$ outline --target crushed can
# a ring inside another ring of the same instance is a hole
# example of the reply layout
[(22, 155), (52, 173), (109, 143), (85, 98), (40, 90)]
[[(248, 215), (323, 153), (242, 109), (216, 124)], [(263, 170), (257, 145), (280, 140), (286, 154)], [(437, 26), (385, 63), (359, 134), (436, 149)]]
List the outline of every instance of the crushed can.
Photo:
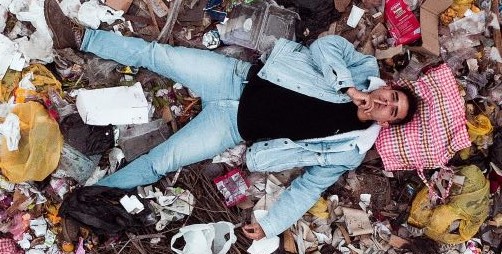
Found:
[(203, 35), (202, 42), (205, 47), (209, 49), (213, 49), (217, 48), (220, 44), (220, 38), (219, 34), (217, 30), (210, 30)]

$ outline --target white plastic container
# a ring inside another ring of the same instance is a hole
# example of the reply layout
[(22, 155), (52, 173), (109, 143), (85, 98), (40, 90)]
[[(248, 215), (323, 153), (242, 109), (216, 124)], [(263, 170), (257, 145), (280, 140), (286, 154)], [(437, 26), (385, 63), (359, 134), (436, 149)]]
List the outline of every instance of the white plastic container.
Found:
[(243, 4), (235, 6), (228, 16), (229, 20), (224, 24), (216, 25), (219, 33), (221, 41), (226, 44), (233, 44), (256, 50), (260, 52), (264, 52), (273, 47), (276, 40), (280, 38), (294, 39), (295, 31), (295, 26), (296, 20), (300, 18), (297, 13), (280, 7), (263, 2), (261, 2), (251, 5), (247, 5)]

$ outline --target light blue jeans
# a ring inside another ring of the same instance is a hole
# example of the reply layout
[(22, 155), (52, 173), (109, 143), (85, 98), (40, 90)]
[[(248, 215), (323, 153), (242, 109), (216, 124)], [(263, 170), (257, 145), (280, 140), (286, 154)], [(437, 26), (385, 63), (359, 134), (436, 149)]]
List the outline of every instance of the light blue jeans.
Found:
[(102, 179), (96, 184), (106, 186), (127, 189), (156, 182), (167, 173), (176, 171), (180, 167), (211, 158), (242, 141), (237, 128), (237, 113), (239, 101), (245, 82), (246, 75), (251, 65), (245, 62), (209, 51), (182, 47), (175, 47), (154, 42), (147, 42), (138, 38), (124, 37), (105, 31), (91, 30), (87, 29), (81, 47), (82, 51), (93, 53), (101, 58), (113, 60), (124, 65), (143, 67), (173, 80), (184, 85), (201, 97), (203, 109), (201, 113), (167, 140), (113, 174)]

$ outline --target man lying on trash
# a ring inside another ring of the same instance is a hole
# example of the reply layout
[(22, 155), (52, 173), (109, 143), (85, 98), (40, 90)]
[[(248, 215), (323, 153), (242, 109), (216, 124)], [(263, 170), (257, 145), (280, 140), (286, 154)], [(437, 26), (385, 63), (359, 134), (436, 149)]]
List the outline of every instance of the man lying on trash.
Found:
[(246, 236), (252, 239), (275, 236), (281, 233), (293, 224), (316, 203), (323, 191), (336, 182), (343, 173), (358, 167), (376, 139), (381, 126), (386, 127), (392, 124), (403, 124), (411, 119), (416, 109), (416, 100), (410, 91), (387, 86), (378, 77), (378, 66), (375, 58), (355, 51), (354, 46), (342, 37), (328, 36), (318, 39), (308, 48), (292, 41), (278, 39), (264, 66), (255, 65), (206, 50), (178, 47), (145, 41), (139, 38), (123, 37), (111, 32), (78, 28), (62, 13), (56, 0), (46, 0), (45, 13), (48, 24), (53, 34), (55, 48), (70, 47), (130, 66), (144, 67), (184, 85), (201, 97), (203, 109), (194, 119), (164, 142), (118, 171), (99, 181), (98, 185), (127, 189), (156, 182), (165, 175), (183, 166), (211, 158), (242, 142), (248, 142), (245, 160), (249, 171), (277, 172), (295, 167), (304, 167), (305, 172), (291, 183), (265, 216), (256, 223), (245, 225), (243, 229)]

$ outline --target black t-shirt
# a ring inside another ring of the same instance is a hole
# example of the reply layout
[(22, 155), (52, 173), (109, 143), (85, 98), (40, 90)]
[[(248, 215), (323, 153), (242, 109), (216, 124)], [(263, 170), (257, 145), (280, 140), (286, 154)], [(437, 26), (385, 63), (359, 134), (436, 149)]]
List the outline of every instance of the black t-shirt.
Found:
[(266, 140), (278, 138), (288, 138), (292, 140), (299, 140), (313, 138), (320, 138), (356, 130), (366, 129), (373, 123), (369, 121), (361, 122), (357, 116), (357, 106), (351, 102), (347, 103), (333, 103), (321, 100), (301, 94), (279, 86), (260, 78), (256, 75), (257, 70), (252, 68), (248, 79), (249, 81), (245, 87), (241, 96), (238, 112), (237, 122), (240, 135), (246, 141), (251, 141)]

